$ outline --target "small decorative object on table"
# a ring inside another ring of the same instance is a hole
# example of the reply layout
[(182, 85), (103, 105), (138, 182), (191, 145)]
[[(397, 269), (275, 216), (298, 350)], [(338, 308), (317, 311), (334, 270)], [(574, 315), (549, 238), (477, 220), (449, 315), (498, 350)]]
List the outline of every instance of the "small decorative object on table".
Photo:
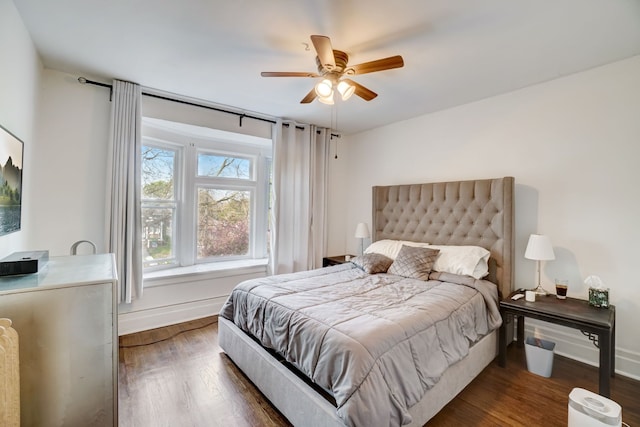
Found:
[(589, 298), (588, 300), (590, 305), (596, 307), (601, 307), (605, 308), (609, 307), (609, 289), (605, 287), (603, 281), (597, 276), (592, 275), (585, 279), (585, 284), (589, 286)]
[(609, 306), (609, 289), (599, 289), (589, 287), (589, 304), (595, 307), (601, 307), (605, 308)]

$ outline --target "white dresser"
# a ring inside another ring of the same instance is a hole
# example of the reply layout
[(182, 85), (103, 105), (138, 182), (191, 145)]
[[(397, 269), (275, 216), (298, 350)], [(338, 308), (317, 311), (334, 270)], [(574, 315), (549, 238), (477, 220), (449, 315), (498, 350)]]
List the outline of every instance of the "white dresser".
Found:
[(21, 427), (42, 426), (117, 426), (117, 390), (118, 350), (117, 317), (117, 274), (113, 254), (51, 257), (46, 266), (36, 274), (0, 277), (0, 317), (10, 318), (19, 336)]

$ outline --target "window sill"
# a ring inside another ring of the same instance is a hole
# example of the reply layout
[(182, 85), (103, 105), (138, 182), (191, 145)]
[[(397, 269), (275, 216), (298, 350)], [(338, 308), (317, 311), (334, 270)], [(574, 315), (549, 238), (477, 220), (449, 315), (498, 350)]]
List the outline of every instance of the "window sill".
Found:
[(195, 279), (200, 280), (241, 275), (245, 274), (266, 273), (268, 260), (269, 259), (251, 259), (199, 264), (183, 267), (178, 267), (153, 271), (145, 273), (143, 279), (145, 287), (160, 286), (170, 284), (175, 284), (176, 280), (183, 281), (191, 279)]

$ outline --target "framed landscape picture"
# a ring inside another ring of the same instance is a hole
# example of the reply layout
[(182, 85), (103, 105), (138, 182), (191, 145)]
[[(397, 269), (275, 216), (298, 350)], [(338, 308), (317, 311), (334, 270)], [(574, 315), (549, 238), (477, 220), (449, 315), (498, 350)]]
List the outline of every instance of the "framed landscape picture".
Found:
[(23, 142), (0, 125), (0, 236), (20, 230), (21, 226), (22, 177), (23, 175)]

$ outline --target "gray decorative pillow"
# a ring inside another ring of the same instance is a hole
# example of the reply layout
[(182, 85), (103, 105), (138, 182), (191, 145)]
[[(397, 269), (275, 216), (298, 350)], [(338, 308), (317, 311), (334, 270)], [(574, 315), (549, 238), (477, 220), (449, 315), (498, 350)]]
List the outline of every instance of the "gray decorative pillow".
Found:
[(405, 277), (423, 280), (428, 280), (429, 274), (436, 259), (440, 251), (438, 249), (414, 247), (403, 245), (398, 254), (395, 260), (388, 269), (388, 273)]
[(393, 262), (393, 260), (381, 254), (377, 253), (370, 253), (355, 257), (350, 261), (364, 271), (370, 274), (385, 273)]

